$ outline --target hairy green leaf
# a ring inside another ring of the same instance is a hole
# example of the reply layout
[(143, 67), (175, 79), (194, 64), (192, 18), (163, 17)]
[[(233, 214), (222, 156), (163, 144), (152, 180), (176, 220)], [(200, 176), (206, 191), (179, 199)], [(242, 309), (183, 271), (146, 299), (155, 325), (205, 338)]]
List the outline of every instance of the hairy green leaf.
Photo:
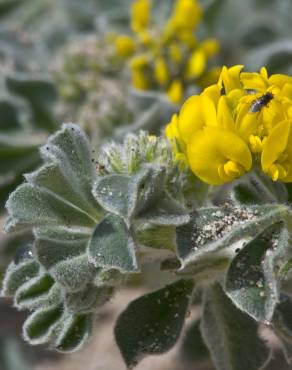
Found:
[(165, 191), (160, 195), (158, 200), (150, 207), (145, 210), (139, 214), (137, 218), (155, 225), (168, 226), (174, 226), (183, 225), (190, 221), (190, 217), (187, 211), (180, 203), (175, 200)]
[(87, 255), (83, 255), (65, 260), (57, 264), (49, 270), (54, 279), (60, 284), (68, 291), (77, 291), (83, 288), (93, 279), (95, 275), (98, 271), (88, 260)]
[(117, 321), (115, 328), (115, 338), (128, 368), (132, 368), (147, 355), (163, 353), (171, 349), (176, 342), (180, 334), (184, 322), (193, 288), (193, 281), (189, 280), (180, 280), (152, 293), (147, 294), (131, 302), (124, 312), (120, 316)]
[(225, 294), (221, 287), (218, 283), (206, 289), (204, 296), (203, 313), (201, 327), (203, 338), (207, 345), (217, 370), (257, 370), (269, 361), (269, 351), (266, 347), (264, 341), (258, 337), (257, 332), (258, 328), (255, 320), (235, 307), (232, 302)]
[(28, 259), (18, 264), (12, 262), (7, 269), (3, 283), (1, 294), (2, 296), (9, 297), (14, 295), (19, 287), (25, 283), (28, 280), (37, 276), (39, 272), (40, 267), (39, 263), (32, 259)]
[(23, 326), (23, 336), (29, 343), (34, 344), (44, 344), (50, 341), (53, 334), (54, 329), (57, 325), (62, 316), (62, 306), (58, 305), (45, 308), (40, 308), (32, 313), (25, 322)]
[(226, 276), (225, 288), (228, 295), (238, 307), (259, 321), (269, 322), (272, 318), (275, 307), (278, 301), (279, 290), (274, 262), (274, 250), (283, 248), (287, 248), (288, 239), (281, 237), (281, 230), (283, 227), (282, 223), (270, 226), (249, 242), (237, 255), (232, 261)]
[(115, 268), (123, 272), (131, 272), (139, 270), (137, 261), (134, 241), (128, 230), (126, 225), (122, 218), (109, 213), (97, 226), (88, 245), (88, 253), (90, 261), (97, 267), (103, 267), (108, 269)]
[(266, 227), (278, 221), (285, 219), (288, 213), (288, 207), (280, 205), (262, 205), (264, 206), (242, 207), (218, 207), (204, 208), (200, 209), (191, 216), (191, 220), (188, 224), (177, 227), (177, 252), (182, 264), (182, 271), (187, 271), (197, 264), (198, 261), (207, 260), (213, 261), (218, 260), (219, 257), (227, 260), (235, 256), (235, 251), (238, 247), (237, 243), (251, 239)]
[(209, 353), (203, 340), (200, 329), (200, 320), (195, 319), (187, 329), (181, 345), (181, 356), (183, 361), (192, 364), (209, 357)]
[(78, 313), (85, 313), (92, 312), (93, 308), (95, 309), (100, 306), (104, 305), (111, 297), (113, 293), (113, 288), (104, 286), (102, 287), (98, 287), (90, 285), (81, 291), (67, 293), (65, 297), (65, 305), (68, 312), (73, 314)]
[(61, 293), (60, 288), (48, 274), (43, 274), (33, 279), (31, 279), (21, 286), (17, 291), (14, 298), (15, 305), (19, 310), (27, 309), (32, 310), (41, 307), (50, 306), (57, 303), (61, 301)]
[(282, 344), (283, 351), (287, 361), (291, 366), (292, 362), (292, 301), (291, 297), (285, 294), (281, 294), (279, 302), (274, 313), (272, 324), (275, 332), (279, 338)]
[(85, 342), (87, 342), (90, 336), (92, 331), (93, 321), (92, 315), (79, 315), (75, 316), (72, 316), (64, 320), (65, 324), (64, 327), (56, 341), (56, 349), (62, 352), (71, 352), (75, 351), (79, 349), (83, 346)]
[(131, 176), (116, 174), (106, 176), (102, 177), (98, 180), (93, 189), (93, 193), (98, 201), (102, 206), (107, 211), (115, 214), (128, 220), (131, 218), (135, 209), (137, 198), (137, 188), (136, 183)]

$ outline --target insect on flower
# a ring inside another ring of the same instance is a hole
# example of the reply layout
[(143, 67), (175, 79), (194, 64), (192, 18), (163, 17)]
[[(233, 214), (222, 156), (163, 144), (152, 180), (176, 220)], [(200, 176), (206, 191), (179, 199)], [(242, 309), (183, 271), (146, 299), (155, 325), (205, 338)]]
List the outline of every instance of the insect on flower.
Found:
[(257, 99), (254, 100), (251, 105), (250, 110), (251, 113), (255, 113), (260, 111), (263, 107), (268, 105), (268, 104), (274, 97), (273, 93), (269, 92), (266, 93)]

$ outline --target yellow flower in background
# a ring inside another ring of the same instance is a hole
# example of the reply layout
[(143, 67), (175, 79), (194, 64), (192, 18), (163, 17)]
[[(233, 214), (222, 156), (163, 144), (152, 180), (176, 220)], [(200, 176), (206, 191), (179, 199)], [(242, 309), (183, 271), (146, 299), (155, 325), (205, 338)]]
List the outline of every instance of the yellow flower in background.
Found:
[(133, 3), (131, 11), (131, 27), (134, 32), (140, 32), (144, 30), (149, 26), (151, 18), (151, 2), (148, 0), (137, 0)]
[[(202, 8), (197, 0), (175, 0), (168, 19), (163, 22), (155, 23), (151, 16), (153, 2), (149, 0), (134, 0), (131, 9), (131, 35), (117, 35), (114, 42), (117, 57), (129, 65), (132, 76), (132, 84), (136, 89), (162, 91), (173, 104), (179, 104), (185, 96), (189, 88), (193, 85), (198, 87), (207, 82), (206, 78), (214, 80), (214, 75), (208, 75), (209, 61), (219, 52), (219, 44), (217, 40), (210, 38), (203, 40), (197, 40), (195, 32), (202, 18)], [(141, 61), (146, 55), (148, 59), (147, 68)]]
[(250, 170), (253, 165), (260, 166), (262, 170), (275, 181), (292, 182), (292, 78), (284, 75), (269, 75), (264, 67), (259, 73), (242, 72), (243, 66), (238, 65), (230, 68), (223, 67), (217, 83), (208, 87), (199, 95), (193, 96), (187, 99), (176, 118), (166, 127), (166, 135), (173, 142), (175, 136), (174, 151), (180, 151), (179, 158), (185, 157), (184, 161), (201, 180), (212, 185), (220, 185), (240, 177)]
[(172, 27), (174, 32), (189, 31), (193, 31), (197, 26), (202, 17), (202, 10), (200, 4), (195, 0), (177, 0), (173, 9), (171, 17), (169, 21), (170, 27)]

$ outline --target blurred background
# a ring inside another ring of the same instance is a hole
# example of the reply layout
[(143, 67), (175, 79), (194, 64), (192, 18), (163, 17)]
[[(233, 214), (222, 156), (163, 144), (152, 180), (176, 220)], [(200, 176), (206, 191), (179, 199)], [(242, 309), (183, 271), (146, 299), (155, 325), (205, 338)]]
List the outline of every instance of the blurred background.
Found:
[[(131, 0), (0, 0), (0, 205), (1, 221), (0, 244), (0, 275), (2, 280), (5, 268), (13, 258), (15, 251), (32, 240), (31, 233), (5, 235), (2, 229), (5, 217), (5, 202), (9, 194), (23, 179), (22, 175), (37, 167), (40, 162), (38, 149), (63, 121), (79, 123), (90, 136), (93, 146), (99, 147), (108, 138), (121, 139), (126, 132), (142, 128), (157, 134), (170, 117), (172, 111), (178, 110), (179, 105), (167, 105), (155, 91), (129, 94), (129, 76), (123, 72), (120, 63), (115, 57), (115, 51), (109, 35), (129, 33)], [(200, 0), (203, 16), (196, 32), (198, 39), (215, 38), (221, 47), (211, 63), (211, 68), (225, 65), (242, 64), (249, 70), (258, 70), (265, 65), (269, 73), (283, 73), (292, 74), (292, 0)], [(17, 312), (9, 300), (0, 299), (0, 370), (77, 370), (85, 368), (89, 370), (116, 370), (125, 368), (112, 334), (114, 319), (131, 299), (152, 288), (154, 283), (150, 273), (146, 271), (140, 281), (132, 282), (129, 288), (118, 293), (114, 300), (107, 305), (97, 318), (95, 335), (88, 346), (79, 353), (65, 356), (40, 347), (31, 347), (22, 340), (21, 327), (26, 316), (25, 312)], [(195, 303), (189, 321), (177, 348), (164, 356), (145, 359), (136, 370), (191, 369), (192, 360), (198, 361), (197, 370), (212, 369), (203, 343), (197, 352), (191, 348), (190, 338), (200, 341), (196, 325), (191, 324), (200, 313)], [(166, 19), (173, 5), (173, 0), (154, 0), (153, 15), (158, 25)], [(289, 369), (277, 349), (277, 343), (273, 341), (275, 349), (274, 359), (268, 369)], [(144, 112), (142, 118), (136, 116), (137, 107)], [(194, 92), (199, 86), (193, 86)], [(267, 340), (275, 340), (268, 336)]]

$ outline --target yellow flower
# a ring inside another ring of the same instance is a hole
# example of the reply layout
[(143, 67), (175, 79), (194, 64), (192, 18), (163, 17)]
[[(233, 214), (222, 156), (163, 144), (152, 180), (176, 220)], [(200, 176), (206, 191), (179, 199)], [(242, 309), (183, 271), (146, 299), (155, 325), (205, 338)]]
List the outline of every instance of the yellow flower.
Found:
[(145, 30), (149, 25), (150, 24), (151, 12), (151, 2), (148, 0), (137, 0), (133, 3), (132, 7), (131, 18), (131, 26), (133, 31), (138, 33)]
[(122, 57), (128, 57), (132, 55), (134, 53), (135, 49), (135, 44), (132, 38), (126, 35), (120, 35), (116, 37), (115, 41), (115, 45), (117, 52), (118, 55)]
[(206, 39), (200, 42), (195, 35), (196, 28), (202, 17), (202, 10), (198, 0), (175, 0), (169, 17), (164, 24), (155, 24), (151, 19), (152, 0), (134, 0), (131, 9), (131, 23), (132, 35), (128, 36), (122, 35), (116, 36), (114, 41), (117, 56), (126, 60), (131, 72), (133, 86), (138, 89), (159, 91), (163, 91), (168, 98), (170, 102), (177, 104), (182, 100), (185, 93), (193, 83), (194, 87), (201, 87), (204, 82), (214, 78), (215, 73), (208, 74), (208, 61), (218, 52), (219, 44), (215, 39)]
[(174, 103), (175, 104), (180, 103), (183, 97), (183, 88), (182, 84), (180, 80), (174, 80), (171, 84), (167, 91), (167, 96), (169, 97), (170, 101)]
[[(181, 109), (175, 123), (176, 140), (180, 143), (180, 149), (186, 157), (185, 163), (188, 163), (192, 171), (202, 180), (213, 185), (219, 185), (233, 180), (241, 176), (252, 168), (252, 163), (260, 163), (263, 171), (275, 181), (292, 182), (292, 78), (284, 75), (273, 75), (269, 77), (265, 68), (261, 69), (260, 73), (254, 73), (242, 72), (243, 66), (238, 65), (228, 68), (223, 66), (218, 82), (208, 87), (199, 95), (193, 96), (186, 100)], [(166, 136), (170, 137), (170, 131), (166, 129)]]

